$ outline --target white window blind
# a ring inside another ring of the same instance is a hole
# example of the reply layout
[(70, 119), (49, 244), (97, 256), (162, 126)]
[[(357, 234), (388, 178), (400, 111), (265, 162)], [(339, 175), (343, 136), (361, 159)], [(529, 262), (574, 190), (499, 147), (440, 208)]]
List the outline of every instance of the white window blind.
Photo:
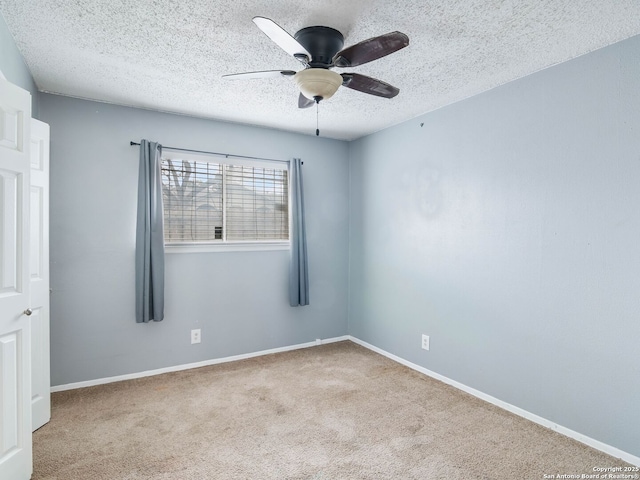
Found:
[(197, 244), (208, 243), (285, 241), (289, 239), (288, 179), (286, 165), (270, 164), (266, 165), (219, 163), (209, 161), (178, 158), (162, 158), (162, 168), (165, 244)]

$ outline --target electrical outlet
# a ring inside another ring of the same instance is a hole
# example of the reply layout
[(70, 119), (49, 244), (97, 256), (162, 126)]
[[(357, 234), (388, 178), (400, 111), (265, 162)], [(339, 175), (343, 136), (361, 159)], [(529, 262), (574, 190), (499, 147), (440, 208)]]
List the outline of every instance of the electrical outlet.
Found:
[(422, 349), (429, 350), (430, 346), (430, 339), (428, 335), (423, 334), (422, 337)]
[(201, 329), (192, 329), (191, 332), (191, 344), (197, 344), (201, 343)]

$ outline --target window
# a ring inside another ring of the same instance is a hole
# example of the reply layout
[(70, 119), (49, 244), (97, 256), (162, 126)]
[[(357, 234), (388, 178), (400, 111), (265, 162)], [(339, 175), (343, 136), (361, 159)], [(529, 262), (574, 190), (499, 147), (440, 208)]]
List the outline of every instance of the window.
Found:
[(286, 163), (249, 161), (240, 160), (219, 162), (212, 156), (168, 152), (164, 152), (161, 164), (163, 195), (165, 242), (166, 246), (190, 246), (242, 244), (275, 244), (288, 245), (289, 235), (288, 174)]

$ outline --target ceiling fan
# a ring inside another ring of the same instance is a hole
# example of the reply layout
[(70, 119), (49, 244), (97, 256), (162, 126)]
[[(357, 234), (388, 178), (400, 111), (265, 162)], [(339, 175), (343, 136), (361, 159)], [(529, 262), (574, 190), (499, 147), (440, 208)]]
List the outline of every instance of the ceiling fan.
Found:
[(399, 89), (383, 81), (356, 73), (346, 73), (338, 74), (330, 69), (337, 67), (342, 68), (359, 66), (390, 54), (408, 46), (409, 38), (403, 33), (396, 31), (368, 39), (344, 49), (344, 37), (338, 30), (324, 26), (312, 26), (301, 29), (292, 36), (272, 20), (264, 17), (256, 16), (252, 20), (265, 34), (286, 52), (302, 63), (304, 69), (297, 72), (292, 70), (276, 70), (252, 72), (224, 75), (225, 79), (245, 79), (287, 77), (292, 77), (300, 91), (298, 103), (299, 108), (307, 108), (329, 98), (342, 86), (368, 94), (386, 98), (393, 98), (399, 93)]

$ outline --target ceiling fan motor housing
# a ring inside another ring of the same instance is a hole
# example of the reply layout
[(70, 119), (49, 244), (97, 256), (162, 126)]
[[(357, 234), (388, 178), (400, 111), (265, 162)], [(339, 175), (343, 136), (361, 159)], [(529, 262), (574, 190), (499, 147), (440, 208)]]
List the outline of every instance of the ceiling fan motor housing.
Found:
[(314, 26), (301, 29), (295, 34), (294, 38), (312, 55), (308, 63), (310, 68), (300, 71), (294, 76), (294, 80), (303, 95), (310, 100), (325, 100), (333, 96), (343, 81), (342, 77), (337, 73), (328, 69), (333, 66), (333, 59), (336, 53), (342, 50), (344, 43), (344, 37), (340, 32), (332, 28), (323, 26)]
[(313, 68), (327, 68), (331, 67), (335, 54), (342, 50), (344, 43), (344, 37), (340, 32), (332, 28), (323, 26), (314, 26), (301, 29), (293, 37), (310, 53), (312, 57), (309, 62), (309, 66)]

